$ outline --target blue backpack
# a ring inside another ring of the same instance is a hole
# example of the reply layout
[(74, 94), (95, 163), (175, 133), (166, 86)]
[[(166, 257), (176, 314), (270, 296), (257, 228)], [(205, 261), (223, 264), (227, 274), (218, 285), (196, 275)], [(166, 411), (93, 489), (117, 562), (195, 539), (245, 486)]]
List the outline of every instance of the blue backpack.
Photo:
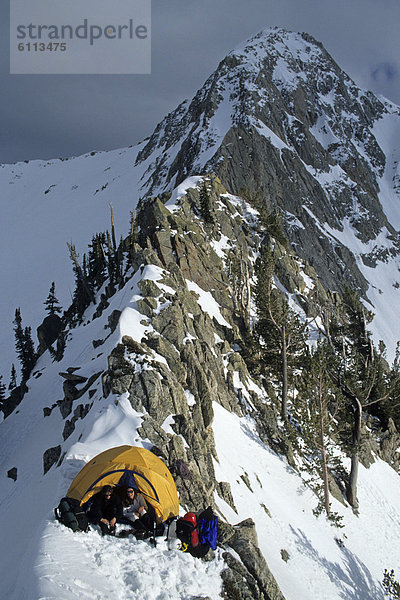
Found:
[(211, 507), (209, 507), (200, 514), (197, 520), (200, 540), (201, 544), (208, 544), (214, 551), (217, 546), (218, 520), (217, 516), (213, 514)]

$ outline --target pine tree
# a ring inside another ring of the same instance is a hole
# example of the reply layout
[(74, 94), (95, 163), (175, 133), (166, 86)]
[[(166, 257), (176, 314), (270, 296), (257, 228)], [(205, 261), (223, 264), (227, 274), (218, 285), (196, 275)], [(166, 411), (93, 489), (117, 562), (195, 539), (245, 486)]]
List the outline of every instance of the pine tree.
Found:
[(247, 261), (244, 259), (240, 250), (240, 257), (236, 252), (232, 251), (228, 254), (227, 263), (227, 274), (230, 280), (232, 296), (235, 311), (241, 316), (247, 329), (251, 328), (250, 308), (251, 302), (251, 294), (250, 275)]
[(98, 291), (106, 279), (106, 256), (104, 248), (106, 240), (106, 237), (104, 233), (100, 233), (95, 235), (92, 239), (92, 241), (89, 247), (88, 262), (88, 279), (91, 285), (93, 291)]
[(24, 334), (22, 326), (22, 319), (20, 309), (18, 307), (15, 311), (14, 328), (15, 342), (16, 352), (18, 357), (22, 362), (23, 354)]
[(131, 261), (133, 262), (135, 255), (135, 244), (139, 244), (139, 231), (138, 222), (134, 211), (131, 211), (130, 216), (130, 231), (128, 239), (128, 248), (130, 253)]
[(44, 303), (46, 307), (46, 311), (47, 311), (49, 315), (60, 314), (62, 311), (62, 309), (57, 298), (55, 294), (55, 282), (52, 282), (48, 296), (45, 302)]
[(31, 331), (31, 327), (25, 327), (24, 332), (24, 361), (22, 367), (22, 376), (24, 381), (28, 379), (37, 360), (37, 356), (34, 347), (34, 343), (32, 337)]
[(211, 202), (209, 193), (205, 182), (203, 182), (200, 191), (200, 212), (203, 219), (205, 223), (212, 224), (214, 221), (211, 211)]
[(2, 376), (0, 374), (0, 410), (2, 410), (4, 402), (6, 398), (6, 386), (4, 385)]
[(17, 376), (15, 366), (16, 365), (12, 364), (10, 378), (9, 386), (8, 387), (9, 391), (10, 391), (14, 390), (17, 386), (17, 382), (16, 378)]
[(117, 281), (119, 286), (122, 287), (124, 280), (123, 281), (124, 265), (124, 252), (125, 246), (124, 241), (122, 235), (116, 252), (116, 275)]
[(26, 381), (29, 377), (37, 358), (31, 333), (31, 328), (29, 327), (22, 328), (22, 320), (20, 310), (18, 307), (15, 312), (14, 331), (16, 344), (16, 352), (21, 364), (22, 381)]
[[(305, 469), (309, 475), (309, 482), (321, 500), (321, 505), (325, 510), (328, 517), (333, 518), (330, 508), (330, 499), (328, 474), (330, 469), (334, 469), (341, 466), (335, 455), (332, 435), (338, 432), (338, 415), (343, 403), (343, 397), (332, 382), (329, 374), (329, 370), (332, 359), (332, 350), (326, 342), (319, 341), (314, 351), (309, 355), (307, 367), (297, 385), (298, 393), (292, 411), (292, 415), (298, 426), (298, 431), (297, 447), (304, 459)], [(318, 484), (322, 479), (323, 485)]]
[(278, 378), (281, 384), (281, 415), (283, 420), (287, 421), (287, 410), (289, 380), (295, 369), (300, 363), (300, 359), (306, 348), (306, 326), (302, 323), (297, 315), (289, 306), (284, 295), (274, 284), (274, 260), (272, 250), (263, 247), (256, 262), (256, 268), (257, 282), (255, 292), (256, 304), (258, 319), (256, 330), (261, 341), (263, 362), (264, 366), (270, 369)]
[(91, 302), (95, 303), (95, 298), (88, 281), (86, 259), (84, 261), (83, 267), (80, 266), (75, 246), (71, 243), (67, 243), (69, 250), (75, 276), (75, 288), (73, 296), (73, 311), (77, 318), (81, 319), (84, 312)]
[(393, 569), (389, 572), (386, 568), (384, 572), (384, 578), (382, 584), (385, 591), (385, 595), (389, 596), (391, 600), (400, 600), (400, 584), (395, 578), (395, 573)]
[(343, 305), (345, 312), (342, 324), (338, 326), (332, 341), (332, 347), (336, 350), (337, 366), (330, 373), (332, 379), (348, 401), (350, 406), (352, 422), (352, 434), (350, 442), (351, 467), (346, 492), (348, 502), (354, 509), (358, 509), (357, 489), (359, 458), (363, 417), (364, 411), (368, 410), (380, 403), (384, 402), (391, 396), (397, 380), (390, 377), (390, 372), (384, 357), (384, 346), (380, 345), (378, 352), (373, 344), (371, 336), (367, 326), (372, 319), (372, 313), (366, 310), (356, 292), (348, 288), (343, 295)]
[(117, 273), (118, 269), (117, 264), (116, 253), (114, 249), (111, 237), (109, 231), (106, 232), (107, 238), (107, 264), (108, 274), (111, 286), (113, 289), (117, 281)]

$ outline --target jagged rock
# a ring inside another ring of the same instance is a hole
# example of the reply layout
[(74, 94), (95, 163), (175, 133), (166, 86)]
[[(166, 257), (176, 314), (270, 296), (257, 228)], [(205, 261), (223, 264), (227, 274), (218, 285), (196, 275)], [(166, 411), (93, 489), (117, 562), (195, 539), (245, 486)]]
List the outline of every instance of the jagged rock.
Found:
[(271, 600), (285, 600), (259, 548), (251, 541), (253, 536), (252, 527), (246, 524), (251, 525), (251, 519), (245, 521), (246, 525), (237, 529), (234, 536), (229, 541), (229, 545), (239, 554), (244, 566), (257, 584), (258, 590), (267, 598)]
[(138, 282), (138, 286), (140, 290), (144, 297), (154, 298), (158, 298), (162, 292), (161, 290), (153, 280), (152, 280), (145, 279)]
[(244, 482), (250, 491), (253, 492), (247, 473), (243, 473), (245, 474), (240, 475), (241, 478)]
[(180, 347), (185, 336), (185, 333), (183, 327), (183, 314), (181, 308), (173, 304), (166, 308), (161, 312), (153, 317), (152, 322), (154, 329), (157, 331), (171, 343), (178, 348)]
[(68, 380), (65, 380), (63, 384), (63, 389), (64, 397), (67, 402), (72, 402), (77, 396), (78, 398), (79, 390), (76, 388), (74, 383)]
[(395, 470), (400, 471), (400, 455), (399, 451), (400, 443), (400, 436), (394, 423), (391, 417), (388, 422), (387, 430), (383, 434), (380, 441), (380, 449), (379, 453), (382, 459), (392, 466)]
[(95, 349), (99, 347), (103, 344), (105, 340), (101, 339), (97, 339), (99, 340), (92, 340), (92, 344)]
[(167, 449), (169, 441), (171, 434), (168, 434), (162, 429), (157, 421), (149, 415), (146, 415), (143, 419), (141, 425), (138, 429), (138, 434), (144, 439), (149, 439), (164, 455), (168, 455)]
[(118, 324), (121, 313), (122, 312), (118, 310), (114, 310), (111, 314), (108, 319), (108, 326), (110, 329), (112, 334), (114, 332)]
[(59, 372), (59, 375), (68, 381), (74, 383), (72, 384), (77, 384), (86, 382), (87, 381), (87, 377), (82, 376), (69, 372)]
[[(67, 373), (59, 373), (66, 379), (63, 384), (64, 397), (63, 400), (57, 402), (62, 416), (65, 419), (71, 412), (74, 401), (85, 394), (100, 375), (102, 375), (102, 372), (98, 372), (94, 374), (88, 379), (85, 377), (74, 375), (68, 368)], [(81, 383), (86, 383), (79, 391), (75, 386), (75, 381)], [(75, 376), (80, 378), (78, 380), (74, 380)]]
[(265, 600), (265, 599), (260, 590), (255, 579), (243, 565), (240, 561), (233, 557), (230, 553), (227, 552), (222, 555), (228, 568), (223, 570), (221, 574), (223, 582), (223, 597), (229, 600)]
[(11, 414), (15, 409), (19, 405), (28, 389), (24, 382), (20, 385), (15, 388), (10, 392), (10, 396), (6, 398), (3, 402), (1, 409), (3, 413), (5, 418)]
[[(161, 376), (156, 370), (146, 370), (133, 374), (129, 388), (129, 400), (132, 406), (136, 410), (145, 410), (152, 417), (161, 423), (171, 414), (175, 413), (174, 407), (177, 391), (179, 394), (179, 388), (176, 384), (176, 380), (172, 377), (171, 373), (162, 365), (160, 365)], [(178, 390), (174, 390), (176, 386)]]
[(63, 437), (64, 441), (68, 438), (75, 429), (75, 424), (78, 419), (83, 419), (88, 413), (90, 409), (91, 405), (89, 404), (85, 405), (81, 404), (75, 408), (73, 417), (65, 422), (63, 433)]
[(379, 446), (376, 442), (371, 435), (367, 434), (365, 429), (363, 426), (362, 435), (362, 440), (360, 445), (359, 454), (360, 463), (368, 469), (375, 461), (375, 455), (377, 455), (379, 451)]
[(286, 549), (281, 549), (281, 555), (282, 559), (284, 562), (288, 562), (290, 558), (290, 556)]
[(165, 337), (154, 335), (148, 337), (146, 341), (148, 346), (166, 359), (169, 367), (181, 385), (185, 385), (187, 376), (186, 370), (182, 364), (180, 354), (174, 345), (169, 342)]
[(149, 297), (144, 297), (146, 298), (137, 300), (137, 304), (138, 308), (141, 313), (142, 314), (150, 318), (152, 317), (154, 312), (158, 305), (157, 301), (153, 298)]
[(234, 502), (231, 490), (231, 485), (227, 482), (218, 482), (216, 489), (218, 495), (236, 512), (237, 512)]
[(223, 545), (227, 543), (234, 535), (235, 534), (235, 530), (233, 526), (220, 519), (218, 521), (218, 533), (217, 540), (219, 544)]
[(130, 353), (142, 355), (148, 354), (146, 350), (144, 349), (142, 345), (135, 341), (131, 336), (125, 335), (124, 335), (121, 340), (123, 347), (124, 345), (129, 353)]
[(258, 540), (254, 522), (252, 518), (248, 518), (234, 526), (234, 536), (232, 543), (233, 544), (236, 542), (234, 541), (242, 538), (250, 541), (253, 545), (258, 546)]
[(17, 481), (17, 467), (14, 467), (7, 471), (7, 477), (13, 480), (13, 481)]
[(48, 471), (59, 459), (61, 455), (61, 447), (59, 444), (58, 446), (51, 448), (50, 448), (44, 452), (43, 457), (43, 470), (44, 476)]
[(37, 336), (39, 343), (38, 352), (40, 356), (44, 352), (51, 347), (51, 346), (57, 339), (64, 326), (61, 318), (56, 314), (49, 314), (43, 321), (41, 325), (37, 329)]
[(58, 402), (58, 404), (62, 418), (64, 419), (70, 414), (72, 410), (73, 400), (72, 398), (64, 398), (64, 399)]
[(74, 430), (75, 428), (75, 424), (73, 420), (67, 420), (65, 423), (63, 433), (63, 437), (64, 441), (69, 437)]
[(340, 487), (332, 473), (328, 472), (328, 480), (329, 490), (333, 497), (335, 498), (344, 505), (346, 506), (347, 505), (344, 498), (345, 498), (344, 494), (345, 490)]

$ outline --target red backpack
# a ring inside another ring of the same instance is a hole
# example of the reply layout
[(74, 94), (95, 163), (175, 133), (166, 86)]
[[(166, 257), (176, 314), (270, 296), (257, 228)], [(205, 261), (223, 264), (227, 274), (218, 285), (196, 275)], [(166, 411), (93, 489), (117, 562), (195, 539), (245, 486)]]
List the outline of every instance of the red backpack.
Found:
[(199, 539), (197, 527), (197, 519), (194, 513), (190, 512), (185, 514), (185, 515), (177, 520), (176, 527), (176, 536), (181, 542), (189, 547), (194, 548), (199, 545)]

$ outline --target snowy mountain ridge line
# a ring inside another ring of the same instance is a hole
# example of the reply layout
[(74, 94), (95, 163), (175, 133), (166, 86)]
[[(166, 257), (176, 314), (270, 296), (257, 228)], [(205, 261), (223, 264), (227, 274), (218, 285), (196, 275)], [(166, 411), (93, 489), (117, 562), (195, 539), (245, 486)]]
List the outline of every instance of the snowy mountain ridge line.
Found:
[[(198, 595), (216, 600), (220, 597), (221, 583), (220, 574), (226, 568), (219, 550), (215, 561), (199, 564), (173, 547), (170, 551), (162, 540), (155, 550), (145, 542), (102, 539), (97, 532), (75, 535), (54, 522), (52, 510), (84, 463), (104, 449), (124, 444), (151, 446), (152, 442), (144, 434), (148, 413), (133, 407), (128, 394), (111, 391), (105, 398), (104, 377), (98, 378), (84, 395), (73, 401), (71, 413), (64, 418), (56, 402), (62, 395), (62, 377), (58, 374), (79, 366), (77, 373), (86, 376), (110, 370), (110, 356), (127, 335), (136, 343), (124, 356), (135, 368), (134, 376), (144, 371), (154, 371), (160, 380), (172, 371), (162, 356), (148, 346), (145, 354), (137, 353), (156, 331), (140, 308), (143, 296), (140, 281), (152, 281), (159, 289), (155, 314), (170, 298), (177, 302), (183, 290), (174, 288), (167, 269), (160, 266), (154, 253), (154, 260), (130, 276), (123, 287), (111, 297), (101, 316), (93, 318), (96, 306), (89, 306), (81, 325), (71, 330), (62, 362), (54, 363), (47, 352), (40, 357), (28, 386), (29, 391), (16, 411), (1, 424), (2, 444), (1, 473), (18, 466), (17, 482), (3, 476), (0, 480), (0, 525), (8, 547), (0, 566), (3, 588), (11, 600), (35, 600), (54, 596), (61, 600), (105, 598), (111, 599), (182, 600)], [(241, 389), (246, 411), (241, 413), (216, 396), (224, 405), (213, 401), (213, 420), (209, 427), (215, 442), (213, 465), (217, 482), (229, 483), (234, 508), (215, 491), (214, 500), (224, 518), (233, 525), (250, 517), (254, 519), (260, 548), (284, 595), (287, 600), (339, 600), (345, 596), (349, 600), (385, 600), (380, 583), (384, 568), (397, 564), (400, 515), (397, 500), (400, 489), (399, 475), (379, 459), (367, 470), (361, 465), (359, 487), (360, 509), (358, 516), (333, 498), (333, 508), (345, 517), (345, 534), (331, 527), (323, 517), (316, 519), (312, 511), (318, 500), (284, 458), (272, 451), (261, 439), (253, 416), (255, 397), (265, 403), (265, 395), (240, 364), (238, 354), (229, 339), (231, 328), (212, 319), (217, 305), (224, 318), (230, 318), (215, 298), (210, 306), (209, 297), (196, 283), (195, 294), (189, 294), (198, 313), (186, 321), (189, 328), (178, 340), (181, 351), (199, 342), (199, 331), (205, 332), (211, 322), (214, 326), (202, 341), (226, 367), (233, 367), (233, 383), (236, 396)], [(233, 222), (242, 206), (224, 193), (224, 208), (218, 206), (217, 217), (226, 228), (225, 215)], [(177, 424), (173, 413), (165, 412), (159, 435), (178, 438), (185, 444), (186, 438), (175, 430)], [(43, 476), (43, 454), (47, 448), (61, 445), (60, 458)], [(91, 405), (86, 415), (76, 420), (74, 430), (62, 440), (66, 424), (80, 404)], [(108, 321), (115, 310), (122, 311), (118, 325), (112, 333)], [(193, 416), (200, 398), (190, 399), (185, 393), (185, 403)], [(26, 511), (26, 489), (34, 501), (32, 510)], [(190, 394), (189, 381), (182, 380), (181, 386)], [(243, 560), (233, 549), (232, 553), (243, 567)], [(177, 205), (171, 214), (179, 217), (180, 209)], [(49, 415), (44, 417), (44, 409), (53, 407)], [(195, 320), (202, 325), (196, 333)], [(94, 347), (93, 340), (105, 340)]]
[[(8, 380), (11, 363), (15, 361), (12, 325), (15, 308), (20, 306), (24, 325), (31, 325), (34, 331), (44, 316), (40, 309), (52, 281), (56, 282), (58, 298), (65, 308), (70, 302), (73, 278), (66, 242), (72, 241), (80, 254), (85, 250), (91, 234), (106, 229), (109, 222), (109, 204), (113, 203), (117, 235), (127, 232), (130, 211), (134, 210), (139, 197), (171, 190), (189, 175), (215, 170), (229, 188), (231, 133), (243, 127), (250, 131), (257, 126), (278, 151), (281, 165), (285, 147), (322, 187), (325, 195), (324, 206), (316, 208), (312, 199), (302, 198), (302, 202), (314, 215), (315, 223), (337, 229), (340, 243), (354, 245), (359, 237), (373, 239), (382, 231), (383, 215), (378, 218), (359, 203), (361, 196), (346, 200), (347, 189), (358, 191), (360, 184), (342, 170), (354, 161), (354, 174), (361, 165), (368, 177), (363, 178), (372, 191), (378, 189), (379, 201), (387, 219), (386, 224), (394, 238), (378, 243), (372, 262), (377, 262), (379, 274), (364, 263), (364, 252), (355, 255), (354, 266), (367, 283), (365, 295), (378, 315), (374, 323), (375, 340), (384, 339), (392, 357), (399, 332), (386, 325), (397, 321), (394, 308), (399, 301), (397, 243), (400, 220), (398, 205), (399, 149), (396, 141), (400, 134), (399, 107), (360, 89), (339, 68), (317, 42), (305, 34), (300, 35), (277, 29), (265, 29), (230, 53), (191, 101), (185, 101), (159, 124), (152, 136), (135, 147), (107, 152), (91, 153), (78, 158), (53, 161), (37, 161), (0, 166), (3, 217), (0, 222), (1, 256), (0, 270), (5, 283), (0, 301), (0, 313), (4, 326), (4, 341), (0, 353), (1, 374)], [(297, 207), (288, 204), (282, 211), (294, 215), (290, 232), (292, 244), (297, 243), (301, 230), (310, 231), (309, 224)], [(355, 222), (356, 230), (341, 238), (342, 218), (337, 205)], [(241, 133), (236, 140), (241, 143), (243, 159), (254, 151)], [(319, 89), (310, 92), (313, 104), (306, 94), (309, 85), (315, 81)], [(304, 151), (306, 142), (314, 146), (313, 156)], [(349, 272), (349, 266), (341, 267), (338, 259), (339, 271)], [(273, 197), (279, 197), (282, 191), (272, 189)], [(327, 164), (320, 163), (323, 150)], [(279, 111), (276, 115), (271, 113), (271, 105)]]

